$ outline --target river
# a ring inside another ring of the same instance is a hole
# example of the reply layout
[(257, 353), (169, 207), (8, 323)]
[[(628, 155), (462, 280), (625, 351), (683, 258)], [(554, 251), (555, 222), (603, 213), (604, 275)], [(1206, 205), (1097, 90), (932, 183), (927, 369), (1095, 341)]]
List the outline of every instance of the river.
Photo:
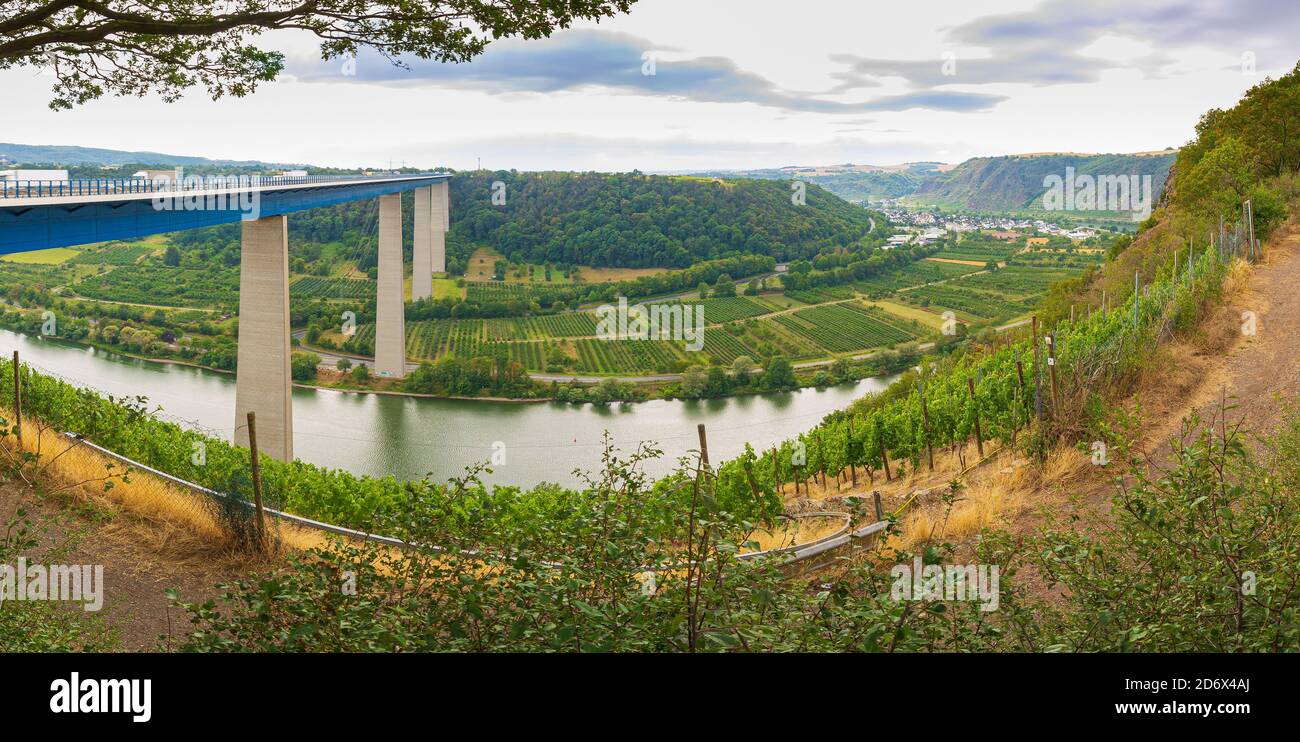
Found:
[[(823, 416), (868, 393), (885, 388), (895, 377), (879, 377), (827, 388), (699, 401), (651, 401), (607, 406), (444, 400), (305, 389), (293, 390), (295, 457), (308, 462), (371, 476), (394, 475), (408, 480), (430, 474), (437, 480), (455, 476), (472, 464), (498, 456), (493, 473), (483, 478), (488, 482), (524, 485), (547, 481), (571, 486), (579, 482), (573, 471), (598, 468), (605, 430), (618, 448), (630, 453), (642, 441), (654, 441), (665, 455), (647, 467), (655, 476), (670, 472), (677, 458), (698, 447), (696, 424), (706, 423), (710, 456), (714, 463), (739, 455), (746, 441), (760, 450), (814, 426)], [(0, 330), (0, 346), (7, 357), (18, 349), (24, 361), (76, 384), (118, 396), (144, 395), (166, 414), (228, 440), (232, 436), (235, 389), (234, 376), (192, 367), (148, 361)]]

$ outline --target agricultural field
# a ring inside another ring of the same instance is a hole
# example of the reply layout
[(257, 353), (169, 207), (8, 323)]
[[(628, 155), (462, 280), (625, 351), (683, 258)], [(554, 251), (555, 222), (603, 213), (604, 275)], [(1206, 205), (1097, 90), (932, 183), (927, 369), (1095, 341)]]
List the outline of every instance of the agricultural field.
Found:
[[(799, 361), (853, 354), (924, 339), (942, 329), (946, 310), (968, 324), (995, 324), (1029, 312), (1052, 283), (1078, 274), (1078, 265), (1094, 257), (1054, 250), (1031, 255), (1023, 266), (1015, 258), (1026, 254), (1009, 244), (974, 242), (963, 255), (954, 255), (952, 261), (921, 260), (888, 274), (850, 284), (755, 296), (649, 301), (642, 308), (672, 304), (703, 308), (707, 326), (701, 352), (688, 352), (683, 341), (622, 339), (607, 340), (596, 337), (599, 317), (593, 310), (489, 319), (433, 320), (407, 323), (408, 358), (433, 359), (448, 355), (463, 359), (503, 354), (531, 372), (561, 371), (579, 374), (642, 375), (679, 372), (692, 365), (730, 364), (743, 355), (760, 364), (777, 355)], [(527, 281), (469, 281), (465, 285), (466, 300), (482, 302), (526, 301), (551, 286)], [(295, 295), (342, 296), (352, 286), (372, 287), (372, 282), (304, 277), (294, 283)], [(996, 257), (1010, 262), (1005, 268), (988, 272), (986, 262)], [(363, 326), (358, 342), (364, 348), (374, 329)]]
[(1037, 293), (1031, 298), (1016, 299), (999, 292), (972, 288), (962, 280), (952, 283), (922, 287), (898, 294), (899, 298), (916, 306), (952, 311), (963, 321), (975, 323), (986, 322), (996, 322), (1011, 319), (1033, 308), (1037, 301)]
[(968, 245), (962, 244), (958, 246), (942, 250), (932, 257), (944, 259), (972, 261), (983, 263), (991, 260), (1000, 261), (1004, 260), (1015, 252), (1018, 248), (1008, 244), (978, 244)]
[[(688, 310), (694, 313), (693, 307), (703, 305), (705, 322), (710, 325), (725, 323), (768, 314), (778, 310), (776, 306), (747, 297), (731, 297), (666, 303), (671, 304), (681, 304), (692, 309)], [(655, 306), (649, 303), (645, 306)]]
[(917, 335), (874, 317), (866, 308), (854, 302), (810, 307), (787, 315), (779, 315), (773, 319), (787, 328), (805, 336), (821, 347), (836, 353), (848, 352), (882, 346), (888, 346), (915, 339)]
[(534, 289), (528, 284), (521, 283), (485, 282), (470, 282), (466, 281), (466, 299), (471, 302), (481, 303), (496, 302), (527, 301), (532, 298)]
[[(530, 264), (521, 265), (510, 263), (506, 271), (503, 282), (512, 283), (532, 284), (539, 287), (564, 285), (581, 282), (587, 284), (626, 281), (642, 277), (670, 272), (664, 268), (634, 268), (574, 266), (572, 275), (567, 275), (557, 267), (552, 267), (548, 281), (546, 265)], [(464, 277), (468, 282), (489, 282), (493, 280), (497, 261), (507, 260), (499, 252), (487, 247), (478, 247), (471, 256)]]
[(435, 300), (444, 299), (459, 299), (464, 297), (464, 291), (457, 283), (456, 279), (444, 278), (434, 278), (432, 281), (432, 295)]
[(335, 299), (368, 299), (376, 295), (376, 282), (366, 279), (340, 278), (328, 278), (313, 276), (307, 276), (296, 279), (290, 286), (291, 295), (295, 297)]
[(86, 277), (70, 287), (79, 296), (95, 299), (147, 305), (198, 308), (223, 307), (238, 307), (239, 272), (218, 266), (208, 269), (198, 269), (152, 265), (139, 265), (127, 270), (119, 268), (104, 273)]
[(854, 289), (873, 298), (885, 296), (893, 292), (940, 281), (948, 280), (983, 270), (982, 266), (973, 266), (955, 263), (947, 263), (932, 261), (918, 261), (890, 274), (872, 277), (852, 284)]
[(133, 265), (137, 263), (145, 256), (153, 253), (158, 248), (154, 245), (143, 242), (111, 242), (104, 246), (82, 251), (70, 261), (77, 264), (92, 264), (122, 266)]
[(786, 296), (797, 301), (810, 305), (849, 299), (853, 298), (854, 294), (852, 287), (842, 286), (836, 287), (822, 287), (810, 289), (786, 292)]
[(37, 265), (58, 265), (73, 259), (80, 255), (80, 250), (64, 247), (7, 254), (0, 256), (0, 260), (11, 263)]
[(884, 299), (882, 300), (864, 300), (864, 304), (875, 307), (905, 323), (915, 322), (933, 331), (941, 331), (944, 321), (940, 314), (922, 309), (900, 302)]
[(1008, 297), (1025, 299), (1043, 294), (1054, 283), (1077, 275), (1077, 271), (1060, 269), (1007, 266), (995, 272), (968, 276), (954, 282), (954, 285), (967, 286), (979, 289), (993, 291)]
[(587, 373), (609, 373), (672, 372), (682, 366), (684, 361), (694, 361), (703, 359), (689, 358), (690, 354), (682, 348), (682, 342), (624, 339), (616, 340), (582, 339), (573, 342), (577, 355), (576, 370)]

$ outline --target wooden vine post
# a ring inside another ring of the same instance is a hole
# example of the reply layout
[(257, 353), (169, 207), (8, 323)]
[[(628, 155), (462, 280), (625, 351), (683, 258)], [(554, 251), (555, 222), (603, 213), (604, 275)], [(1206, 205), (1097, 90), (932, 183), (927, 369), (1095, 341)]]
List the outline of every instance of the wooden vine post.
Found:
[(926, 445), (928, 462), (930, 470), (934, 470), (933, 452), (930, 433), (930, 418), (928, 412), (928, 408), (922, 383), (918, 380), (918, 390), (923, 413), (924, 427), (924, 434)]
[(783, 483), (780, 476), (779, 459), (778, 449), (775, 446), (771, 449), (772, 457), (773, 480), (775, 490), (779, 495), (783, 495)]
[(254, 498), (256, 512), (259, 547), (264, 551), (268, 548), (268, 543), (266, 535), (265, 520), (262, 495), (262, 486), (259, 454), (256, 437), (255, 414), (252, 410), (247, 413), (247, 421), (249, 432), (249, 441)]
[(848, 430), (847, 455), (852, 481), (852, 485), (856, 488), (857, 482), (855, 460), (853, 454), (855, 446), (854, 442), (853, 417), (850, 413), (848, 420)]
[(13, 356), (13, 377), (14, 399), (14, 422), (17, 445), (17, 450), (21, 455), (22, 449), (22, 410), (20, 364), (19, 351), (14, 349)]
[(1050, 377), (1052, 400), (1052, 407), (1053, 419), (1056, 419), (1059, 414), (1059, 404), (1057, 380), (1056, 357), (1055, 333), (1048, 336), (1049, 357), (1048, 361)]
[(974, 380), (968, 376), (968, 389), (974, 412), (974, 424), (977, 442), (977, 447), (979, 455), (982, 459), (984, 455), (984, 451), (982, 439), (982, 432), (979, 413), (978, 400), (975, 393)]
[(701, 465), (704, 471), (711, 473), (709, 461), (706, 432), (705, 425), (702, 423), (697, 425), (697, 431), (700, 445)]

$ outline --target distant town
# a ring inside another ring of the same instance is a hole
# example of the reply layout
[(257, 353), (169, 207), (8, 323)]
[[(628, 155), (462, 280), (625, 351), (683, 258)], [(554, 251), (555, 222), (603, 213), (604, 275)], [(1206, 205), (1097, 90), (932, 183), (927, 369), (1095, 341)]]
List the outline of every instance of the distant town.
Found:
[(1091, 227), (1061, 226), (1041, 219), (1018, 218), (1005, 216), (942, 214), (927, 210), (907, 209), (892, 204), (878, 208), (900, 229), (887, 240), (886, 249), (907, 245), (927, 245), (942, 239), (952, 233), (961, 233), (985, 231), (995, 237), (1003, 239), (1017, 239), (1030, 234), (1065, 237), (1075, 241), (1082, 241), (1096, 236), (1104, 230)]

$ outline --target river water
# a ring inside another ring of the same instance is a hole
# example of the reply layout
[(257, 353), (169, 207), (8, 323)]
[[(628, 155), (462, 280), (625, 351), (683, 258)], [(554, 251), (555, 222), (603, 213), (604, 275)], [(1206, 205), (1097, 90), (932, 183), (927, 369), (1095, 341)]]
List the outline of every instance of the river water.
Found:
[[(665, 455), (647, 467), (655, 476), (670, 472), (677, 458), (698, 447), (697, 423), (706, 424), (710, 459), (715, 463), (738, 455), (747, 441), (759, 451), (814, 426), (823, 416), (868, 393), (884, 389), (895, 377), (880, 377), (828, 388), (700, 401), (654, 401), (604, 407), (550, 403), (516, 403), (428, 399), (295, 388), (293, 395), (296, 457), (307, 462), (373, 476), (394, 475), (408, 480), (429, 474), (440, 480), (459, 474), (472, 463), (498, 459), (486, 481), (528, 486), (544, 480), (571, 486), (579, 482), (574, 470), (592, 471), (599, 466), (603, 434), (608, 431), (615, 446), (628, 453), (643, 441), (654, 441)], [(76, 384), (118, 396), (145, 395), (166, 414), (229, 440), (234, 426), (235, 376), (191, 367), (153, 362), (0, 330), (0, 347), (7, 358), (17, 348), (24, 361)]]

